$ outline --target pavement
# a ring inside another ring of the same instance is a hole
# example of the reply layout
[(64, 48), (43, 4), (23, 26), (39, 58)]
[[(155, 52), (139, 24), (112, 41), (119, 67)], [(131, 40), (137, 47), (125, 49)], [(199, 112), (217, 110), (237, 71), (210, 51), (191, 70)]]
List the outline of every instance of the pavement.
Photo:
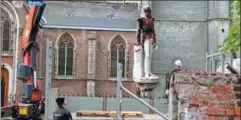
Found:
[[(143, 118), (124, 118), (124, 120), (164, 120), (164, 119), (156, 114), (145, 114), (144, 113)], [(107, 117), (76, 117), (76, 115), (74, 114), (72, 114), (74, 120), (117, 120), (115, 118)]]
[[(144, 113), (143, 118), (124, 118), (124, 120), (164, 120), (164, 119), (156, 114), (145, 114)], [(108, 117), (77, 117), (75, 113), (72, 114), (73, 120), (116, 120), (116, 118)], [(15, 120), (10, 117), (8, 117), (6, 118), (1, 118), (1, 120)], [(48, 120), (53, 120), (51, 119), (50, 119)]]

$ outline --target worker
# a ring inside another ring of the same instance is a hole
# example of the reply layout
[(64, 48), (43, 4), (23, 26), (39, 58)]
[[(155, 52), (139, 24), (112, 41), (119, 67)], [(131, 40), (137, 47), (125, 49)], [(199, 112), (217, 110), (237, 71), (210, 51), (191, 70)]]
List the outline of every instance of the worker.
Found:
[(73, 120), (72, 116), (69, 110), (68, 110), (64, 107), (68, 104), (67, 103), (66, 99), (62, 97), (63, 98), (58, 98), (57, 97), (56, 102), (59, 108), (58, 109), (54, 111), (53, 116), (54, 120)]
[(174, 69), (169, 75), (169, 81), (167, 81), (167, 87), (166, 94), (168, 97), (168, 92), (171, 86), (172, 88), (173, 86), (175, 81), (172, 81), (175, 79), (173, 75), (175, 73), (179, 71), (181, 71), (182, 63), (180, 60), (176, 60), (174, 64)]
[(180, 60), (176, 60), (174, 64), (174, 70), (170, 73), (169, 77), (169, 81), (167, 81), (168, 86), (166, 87), (168, 87), (166, 91), (166, 95), (168, 99), (168, 114), (165, 116), (168, 116), (169, 120), (172, 120), (173, 117), (175, 119), (177, 116), (177, 111), (175, 110), (175, 106), (177, 106), (177, 96), (174, 86), (176, 81), (175, 80), (175, 73), (178, 73), (176, 72), (181, 71), (182, 63)]

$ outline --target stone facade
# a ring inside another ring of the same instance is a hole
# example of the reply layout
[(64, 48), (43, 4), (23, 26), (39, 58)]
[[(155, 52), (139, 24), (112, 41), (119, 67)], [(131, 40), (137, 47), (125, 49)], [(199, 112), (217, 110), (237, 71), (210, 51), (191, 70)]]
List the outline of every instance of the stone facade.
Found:
[(203, 71), (199, 70), (185, 70), (175, 74), (175, 79), (176, 83), (174, 86), (175, 92), (178, 94), (173, 94), (173, 97), (179, 98), (175, 101), (172, 101), (176, 107), (176, 109), (173, 109), (174, 112), (177, 111), (178, 120), (184, 120), (185, 115), (193, 120), (217, 120), (215, 119), (224, 120), (232, 119), (239, 120), (240, 118), (240, 107), (235, 99), (239, 99), (236, 93), (240, 94), (240, 89), (238, 92), (234, 89), (235, 84), (240, 83), (240, 81), (238, 82), (237, 76), (229, 74), (215, 73), (207, 73)]

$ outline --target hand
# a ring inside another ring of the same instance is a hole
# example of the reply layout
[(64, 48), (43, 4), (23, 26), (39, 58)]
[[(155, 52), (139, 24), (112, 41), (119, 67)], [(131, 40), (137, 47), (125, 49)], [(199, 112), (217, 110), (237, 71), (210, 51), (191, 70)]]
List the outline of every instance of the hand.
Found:
[(141, 45), (141, 44), (138, 40), (137, 43), (134, 44), (137, 46)]
[(167, 96), (169, 93), (169, 89), (167, 89), (165, 93)]
[(152, 44), (154, 49), (156, 46), (156, 42), (153, 42)]

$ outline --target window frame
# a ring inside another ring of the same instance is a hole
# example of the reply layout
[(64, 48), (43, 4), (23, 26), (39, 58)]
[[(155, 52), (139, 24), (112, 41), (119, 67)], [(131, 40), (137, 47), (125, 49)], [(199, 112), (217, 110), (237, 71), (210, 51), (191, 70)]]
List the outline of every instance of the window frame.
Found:
[(112, 65), (112, 48), (114, 43), (112, 42), (115, 42), (116, 39), (121, 39), (122, 42), (120, 43), (124, 44), (124, 50), (121, 51), (123, 51), (125, 55), (124, 56), (124, 64), (123, 68), (124, 66), (123, 73), (124, 71), (124, 76), (122, 76), (123, 80), (126, 81), (129, 73), (128, 68), (130, 66), (126, 65), (128, 64), (128, 45), (126, 41), (122, 35), (115, 35), (115, 37), (112, 37), (114, 38), (110, 40), (108, 47), (108, 80), (114, 81), (118, 80), (116, 79), (118, 78), (111, 75)]
[[(0, 24), (1, 28), (0, 28), (2, 33), (0, 34), (3, 36), (0, 36), (3, 41), (4, 34), (3, 34), (5, 31), (4, 22), (7, 21), (9, 25), (10, 26), (6, 29), (9, 31), (7, 31), (9, 36), (8, 37), (8, 50), (4, 51), (3, 50), (3, 46), (2, 49), (2, 54), (0, 55), (5, 56), (13, 56), (14, 54), (14, 46), (13, 48), (15, 38), (17, 37), (16, 34), (16, 23), (13, 18), (13, 14), (5, 9), (5, 7), (2, 7), (2, 9), (1, 7), (2, 13), (0, 17), (1, 17), (0, 20), (1, 18), (1, 22)], [(4, 44), (1, 45), (5, 46)]]
[[(56, 75), (57, 79), (74, 79), (75, 74), (74, 69), (75, 71), (75, 61), (74, 63), (75, 57), (75, 48), (76, 50), (75, 45), (76, 47), (75, 42), (75, 41), (72, 35), (66, 32), (62, 34), (61, 34), (59, 38), (56, 43), (57, 45), (56, 63)], [(64, 43), (65, 47), (64, 48), (65, 53), (64, 56), (65, 65), (64, 66), (64, 73), (63, 75), (61, 74), (60, 76), (59, 71), (59, 65), (60, 57), (59, 53), (60, 49), (60, 44), (63, 43)], [(67, 75), (67, 70), (68, 48), (68, 44), (71, 43), (72, 45), (72, 75)]]

